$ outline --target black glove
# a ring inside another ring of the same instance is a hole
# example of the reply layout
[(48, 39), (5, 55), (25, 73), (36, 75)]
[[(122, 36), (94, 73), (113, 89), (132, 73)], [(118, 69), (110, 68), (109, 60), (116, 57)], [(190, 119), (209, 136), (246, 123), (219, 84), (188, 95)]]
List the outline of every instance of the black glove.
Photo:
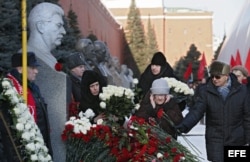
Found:
[(179, 135), (182, 133), (187, 133), (188, 129), (185, 125), (181, 124), (179, 124), (175, 126), (175, 128), (177, 132), (178, 136)]

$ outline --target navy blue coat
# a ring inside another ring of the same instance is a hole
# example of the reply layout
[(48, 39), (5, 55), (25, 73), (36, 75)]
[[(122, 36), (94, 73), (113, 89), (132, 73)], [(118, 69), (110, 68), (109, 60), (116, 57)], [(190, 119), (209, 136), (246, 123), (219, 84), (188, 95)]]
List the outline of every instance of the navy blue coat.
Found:
[(223, 162), (223, 158), (224, 154), (223, 149), (224, 146), (241, 146), (247, 143), (250, 143), (250, 101), (249, 94), (245, 85), (240, 84), (237, 79), (234, 75), (230, 75), (232, 82), (231, 88), (229, 93), (225, 101), (224, 100), (210, 80), (202, 88), (195, 104), (190, 110), (180, 125), (183, 132), (188, 132), (191, 128), (195, 126), (203, 116), (206, 112), (206, 130), (205, 135), (206, 141), (207, 157), (209, 161)]

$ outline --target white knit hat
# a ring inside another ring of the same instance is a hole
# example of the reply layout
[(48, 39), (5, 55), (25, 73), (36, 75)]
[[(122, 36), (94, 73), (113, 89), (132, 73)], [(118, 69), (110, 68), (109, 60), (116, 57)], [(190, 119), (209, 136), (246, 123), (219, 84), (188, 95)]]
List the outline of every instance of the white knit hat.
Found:
[(168, 84), (166, 80), (162, 78), (158, 79), (157, 79), (153, 81), (151, 89), (150, 89), (152, 94), (169, 94), (169, 88)]

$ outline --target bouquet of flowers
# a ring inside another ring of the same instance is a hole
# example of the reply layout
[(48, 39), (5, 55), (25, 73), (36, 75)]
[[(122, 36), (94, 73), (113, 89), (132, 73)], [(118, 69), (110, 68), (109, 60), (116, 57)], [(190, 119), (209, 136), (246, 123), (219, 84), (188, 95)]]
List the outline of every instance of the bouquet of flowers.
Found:
[(103, 87), (103, 92), (99, 94), (100, 100), (101, 98), (100, 106), (102, 109), (101, 111), (105, 113), (108, 118), (111, 114), (111, 116), (115, 116), (119, 120), (123, 120), (124, 118), (125, 117), (130, 115), (135, 107), (136, 106), (134, 102), (134, 92), (130, 89), (122, 87), (120, 87), (112, 85), (108, 85), (107, 87)]
[(42, 136), (39, 129), (30, 113), (28, 108), (23, 99), (21, 95), (19, 95), (9, 79), (5, 78), (4, 77), (1, 81), (1, 87), (0, 89), (2, 89), (1, 95), (1, 99), (2, 99), (6, 102), (8, 102), (11, 107), (10, 109), (10, 113), (12, 118), (13, 125), (11, 125), (12, 131), (15, 133), (11, 135), (15, 138), (15, 145), (19, 146), (14, 148), (17, 150), (17, 154), (20, 161), (31, 161), (48, 162), (53, 161), (51, 157), (48, 153), (48, 149), (45, 144)]
[(174, 78), (165, 77), (164, 79), (166, 80), (170, 88), (170, 94), (175, 98), (176, 98), (179, 103), (183, 101), (184, 100), (190, 99), (189, 98), (189, 97), (194, 95), (194, 90), (187, 85), (186, 83), (179, 81)]
[[(110, 127), (103, 125), (100, 124), (103, 123), (99, 120), (97, 124), (91, 124), (89, 119), (93, 117), (94, 115), (93, 111), (89, 108), (85, 113), (81, 112), (79, 113), (78, 117), (70, 117), (69, 121), (67, 121), (65, 125), (65, 129), (62, 134), (62, 140), (66, 142), (66, 161), (74, 162), (85, 161), (83, 162), (100, 161), (106, 162), (114, 161), (114, 157), (110, 156), (110, 158), (108, 155), (110, 151), (108, 147), (108, 142), (107, 142), (110, 138), (111, 134), (112, 135)], [(103, 158), (106, 157), (105, 159)]]
[(65, 125), (65, 129), (62, 135), (62, 139), (66, 142), (66, 148), (67, 152), (66, 161), (77, 162), (82, 161), (86, 162), (95, 161), (120, 162), (131, 161), (139, 161), (143, 162), (154, 161), (163, 161), (180, 162), (178, 161), (194, 162), (198, 162), (198, 157), (194, 155), (185, 147), (179, 143), (155, 124), (148, 124), (144, 119), (133, 116), (130, 121), (129, 129), (125, 129), (122, 127), (116, 127), (116, 128), (106, 125), (101, 122), (91, 125), (89, 121), (86, 117), (79, 114), (79, 118), (72, 117)]
[(194, 91), (191, 87), (190, 89), (189, 86), (187, 84), (177, 80), (174, 78), (165, 77), (164, 79), (166, 80), (170, 88), (170, 90), (171, 94), (176, 95), (192, 95), (190, 96), (194, 95)]

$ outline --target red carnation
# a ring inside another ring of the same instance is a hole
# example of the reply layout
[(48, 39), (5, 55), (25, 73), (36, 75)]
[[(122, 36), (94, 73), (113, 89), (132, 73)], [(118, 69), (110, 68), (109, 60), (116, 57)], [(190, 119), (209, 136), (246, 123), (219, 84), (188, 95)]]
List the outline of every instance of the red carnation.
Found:
[(55, 66), (55, 70), (58, 71), (62, 71), (63, 67), (64, 66), (60, 63), (56, 63)]
[(171, 137), (167, 137), (166, 139), (166, 143), (170, 143), (171, 141)]
[(162, 107), (157, 113), (157, 116), (158, 118), (162, 118), (164, 113), (164, 111)]

